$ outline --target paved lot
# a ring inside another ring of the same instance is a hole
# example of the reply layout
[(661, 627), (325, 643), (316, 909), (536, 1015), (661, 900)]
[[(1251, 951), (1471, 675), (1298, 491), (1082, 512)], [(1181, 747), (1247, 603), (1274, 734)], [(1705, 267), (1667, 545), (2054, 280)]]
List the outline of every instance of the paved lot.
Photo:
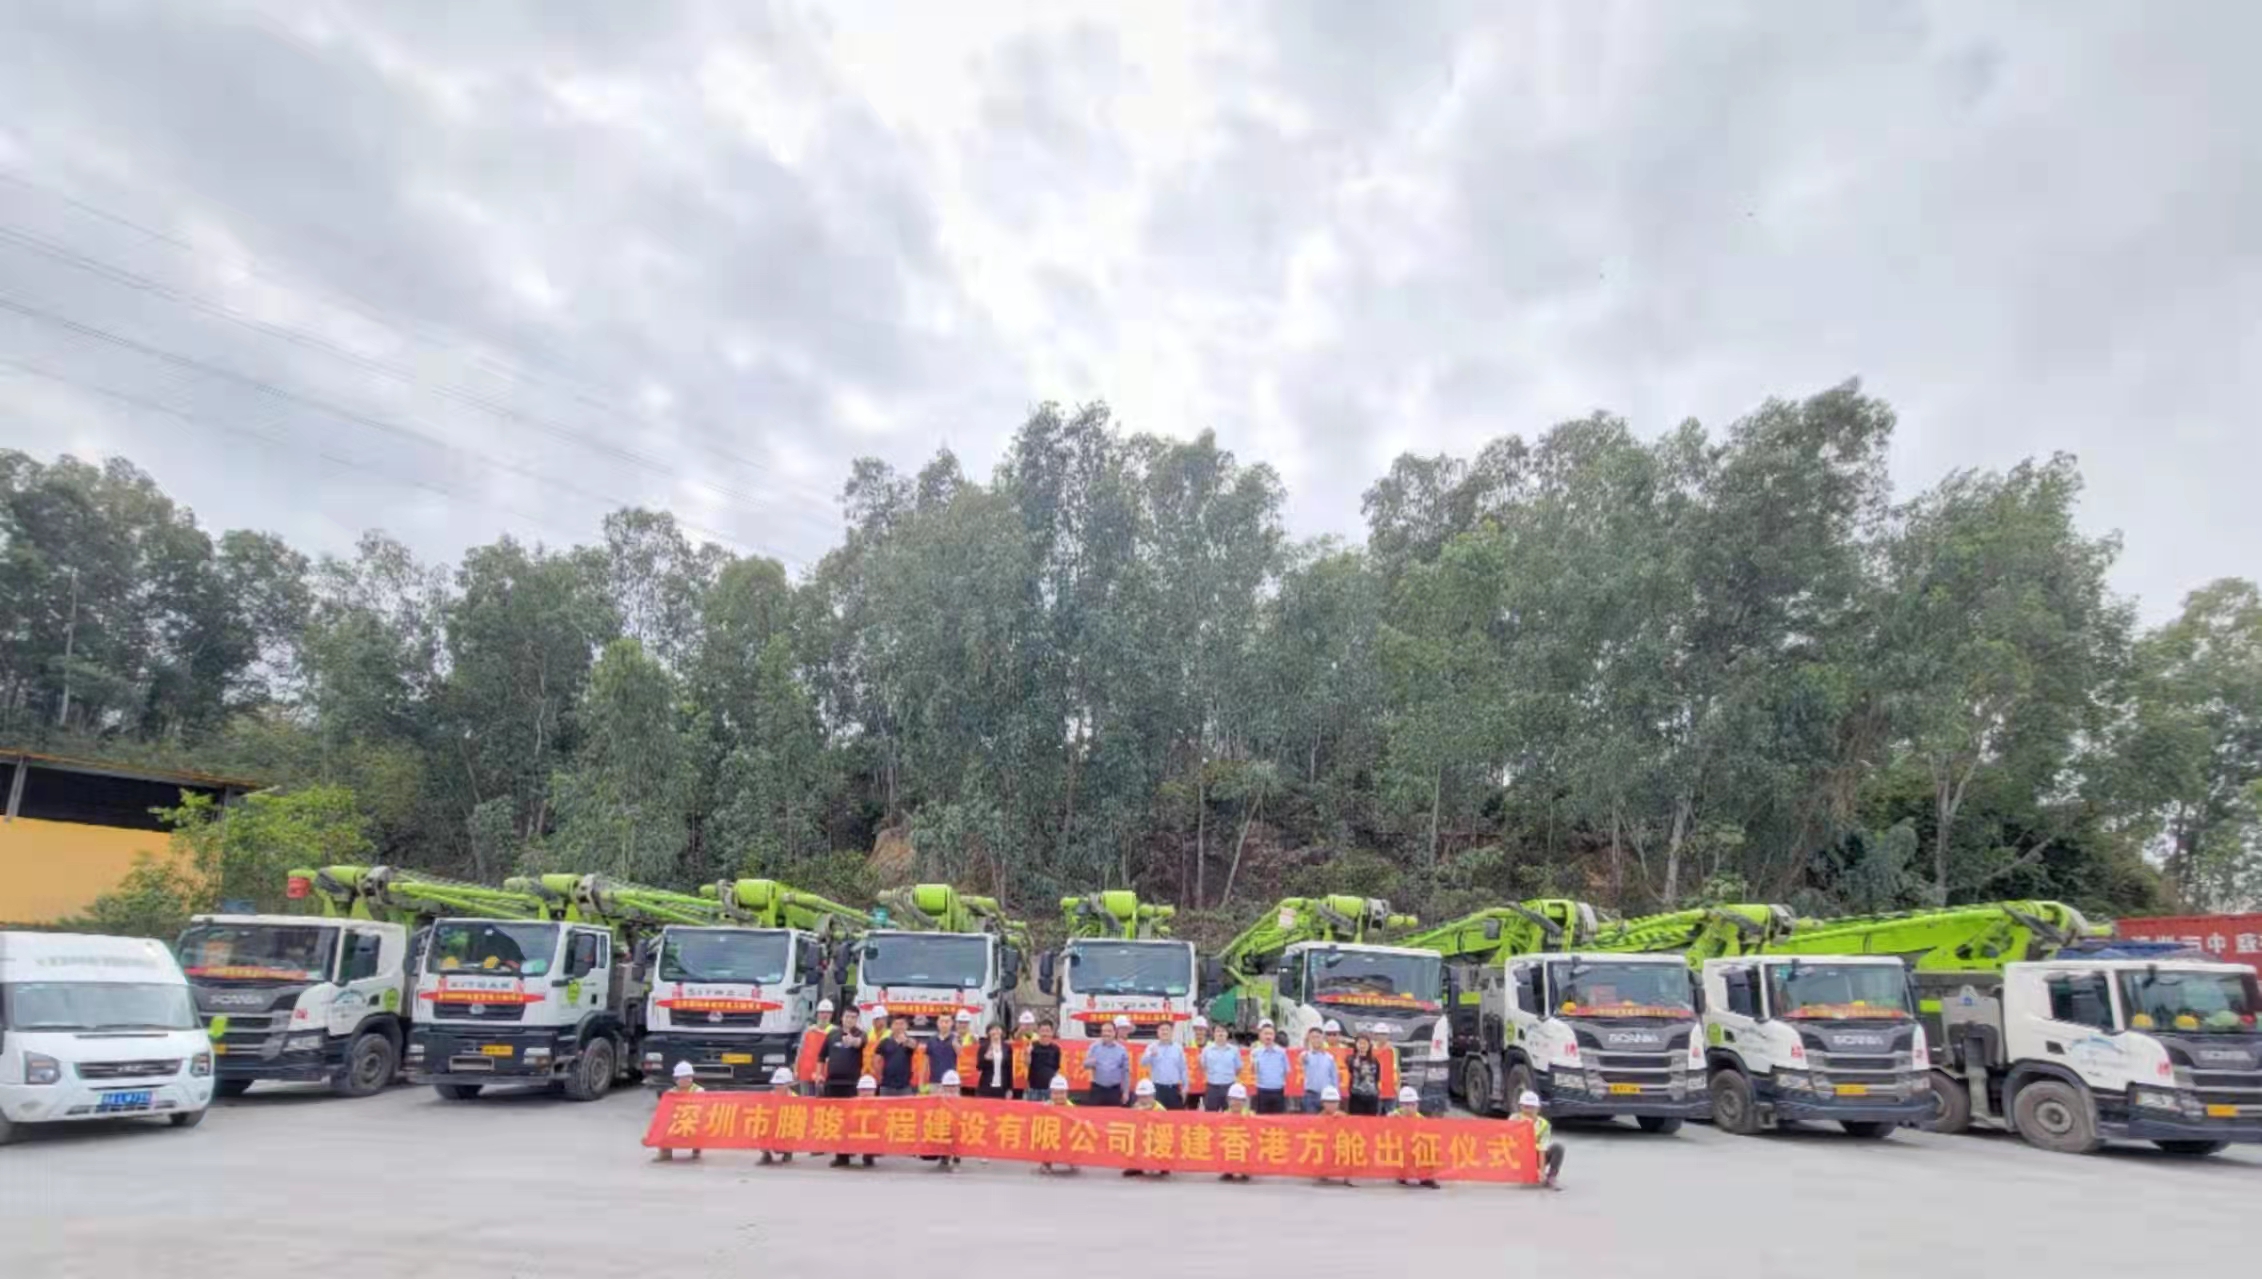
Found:
[(805, 1160), (767, 1169), (741, 1153), (658, 1166), (637, 1146), (650, 1100), (633, 1092), (584, 1106), (532, 1094), (444, 1104), (428, 1090), (403, 1088), (362, 1102), (264, 1091), (223, 1107), (195, 1132), (139, 1124), (35, 1138), (0, 1152), (0, 1276), (264, 1276), (457, 1274), (499, 1276), (713, 1275), (753, 1266), (782, 1277), (868, 1271), (894, 1239), (922, 1266), (943, 1247), (966, 1275), (1019, 1252), (1085, 1279), (1153, 1273), (1154, 1252), (1167, 1249), (1174, 1276), (1247, 1275), (1275, 1265), (1312, 1275), (1439, 1273), (1812, 1279), (1826, 1272), (1939, 1276), (2091, 1273), (2115, 1264), (2153, 1273), (2202, 1273), (2245, 1254), (2262, 1177), (2255, 1151), (2189, 1163), (2134, 1148), (2087, 1160), (2047, 1155), (2003, 1137), (1902, 1134), (1884, 1144), (1852, 1143), (1825, 1129), (1738, 1140), (1695, 1125), (1671, 1139), (1624, 1130), (1561, 1129), (1570, 1150), (1564, 1194), (1471, 1185), (1431, 1193), (1385, 1185), (1327, 1189), (1294, 1182), (1128, 1181), (1113, 1175), (1037, 1178), (1025, 1166), (995, 1165), (940, 1177), (913, 1160), (839, 1172)]

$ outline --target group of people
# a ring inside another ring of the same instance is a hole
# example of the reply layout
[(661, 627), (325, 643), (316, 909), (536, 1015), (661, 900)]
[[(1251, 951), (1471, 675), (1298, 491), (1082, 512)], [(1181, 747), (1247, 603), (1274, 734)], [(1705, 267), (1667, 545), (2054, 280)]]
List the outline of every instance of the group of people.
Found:
[[(874, 1025), (887, 1021), (887, 1033), (872, 1043), (856, 1007), (841, 1009), (835, 1025), (832, 1000), (817, 1008), (824, 1039), (806, 1089), (824, 1097), (903, 1097), (920, 1091), (1073, 1106), (1054, 1020), (1023, 1011), (1018, 1022), (1028, 1055), (1017, 1086), (1016, 1047), (1001, 1025), (992, 1025), (976, 1048), (974, 1082), (969, 1089), (959, 1070), (961, 1047), (971, 1042), (968, 1013), (958, 1012), (955, 1031), (912, 1041), (909, 1017), (874, 1010)], [(1083, 1061), (1090, 1080), (1083, 1106), (1181, 1111), (1196, 1103), (1205, 1112), (1266, 1115), (1289, 1114), (1289, 1055), (1271, 1019), (1260, 1021), (1257, 1042), (1246, 1049), (1230, 1041), (1227, 1027), (1193, 1018), (1193, 1033), (1209, 1032), (1198, 1056), (1205, 1084), (1199, 1099), (1189, 1099), (1190, 1069), (1171, 1022), (1161, 1022), (1142, 1056), (1145, 1077), (1134, 1080), (1127, 1040), (1134, 1025), (1128, 1017), (1101, 1022)], [(1419, 1118), (1419, 1092), (1403, 1086), (1388, 1109), (1381, 1091), (1381, 1059), (1371, 1038), (1359, 1034), (1341, 1061), (1342, 1027), (1332, 1020), (1308, 1032), (1297, 1111), (1304, 1114)], [(1519, 1097), (1519, 1118), (1533, 1123), (1547, 1187), (1555, 1189), (1564, 1151), (1555, 1143), (1535, 1093)], [(789, 1068), (779, 1067), (770, 1080), (774, 1091), (793, 1092), (802, 1086)], [(679, 1061), (673, 1073), (680, 1090), (699, 1091), (691, 1064)], [(918, 1055), (926, 1054), (928, 1084), (915, 1085)], [(926, 1156), (945, 1172), (960, 1163), (955, 1156)], [(1075, 1167), (1041, 1163), (1038, 1173), (1075, 1172)], [(763, 1152), (761, 1162), (790, 1161), (792, 1154)], [(850, 1166), (851, 1155), (835, 1155), (831, 1166)], [(1221, 1181), (1250, 1180), (1246, 1174), (1223, 1174)], [(1245, 1064), (1256, 1087), (1240, 1082)], [(670, 1160), (673, 1152), (662, 1148), (656, 1157)]]

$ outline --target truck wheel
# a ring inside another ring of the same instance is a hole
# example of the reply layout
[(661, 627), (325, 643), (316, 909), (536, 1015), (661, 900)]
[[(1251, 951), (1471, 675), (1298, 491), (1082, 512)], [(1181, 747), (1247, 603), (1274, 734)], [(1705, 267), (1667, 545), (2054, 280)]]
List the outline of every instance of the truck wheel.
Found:
[(1475, 1115), (1482, 1117), (1493, 1114), (1490, 1070), (1484, 1060), (1473, 1056), (1464, 1063), (1461, 1073), (1460, 1087), (1464, 1104)]
[(2088, 1099), (2073, 1087), (2056, 1079), (2044, 1079), (2029, 1083), (2018, 1091), (2012, 1104), (2017, 1133), (2031, 1144), (2057, 1153), (2090, 1154), (2100, 1146)]
[(175, 1128), (193, 1128), (199, 1126), (205, 1118), (207, 1110), (202, 1108), (192, 1111), (177, 1112), (168, 1116), (170, 1125)]
[(1934, 1100), (1934, 1110), (1930, 1119), (1921, 1125), (1926, 1131), (1952, 1135), (1967, 1132), (1972, 1119), (1970, 1097), (1963, 1082), (1945, 1072), (1933, 1071), (1932, 1076), (1932, 1093)]
[(1759, 1131), (1759, 1120), (1752, 1088), (1749, 1081), (1741, 1071), (1725, 1068), (1714, 1075), (1709, 1086), (1713, 1124), (1719, 1130), (1739, 1135), (1753, 1135)]
[(1498, 1106), (1487, 1113), (1511, 1116), (1519, 1111), (1519, 1100), (1524, 1092), (1536, 1092), (1532, 1072), (1527, 1064), (1519, 1063), (1509, 1069), (1505, 1083), (1505, 1087)]
[(613, 1041), (607, 1037), (600, 1036), (589, 1041), (565, 1084), (565, 1094), (569, 1099), (579, 1102), (593, 1101), (605, 1095), (612, 1085), (615, 1073), (616, 1053)]
[(1676, 1116), (1637, 1116), (1637, 1124), (1642, 1131), (1662, 1135), (1671, 1135), (1678, 1132), (1682, 1127), (1684, 1122), (1683, 1118)]
[(215, 1092), (218, 1097), (230, 1099), (241, 1097), (248, 1092), (254, 1081), (239, 1078), (237, 1079), (220, 1079), (215, 1082)]
[(2205, 1157), (2214, 1155), (2225, 1149), (2228, 1143), (2223, 1141), (2187, 1139), (2170, 1140), (2164, 1139), (2155, 1141), (2156, 1147), (2169, 1154), (2184, 1157)]
[(1841, 1121), (1840, 1127), (1851, 1137), (1866, 1140), (1879, 1140), (1889, 1137), (1898, 1125), (1893, 1123), (1882, 1121)]
[(337, 1095), (347, 1097), (366, 1097), (381, 1091), (393, 1081), (398, 1068), (398, 1051), (388, 1036), (378, 1031), (370, 1031), (357, 1036), (349, 1047), (344, 1064), (331, 1081), (331, 1089)]
[(452, 1101), (467, 1101), (477, 1098), (482, 1093), (483, 1085), (474, 1083), (439, 1083), (434, 1085), (436, 1091), (441, 1098)]

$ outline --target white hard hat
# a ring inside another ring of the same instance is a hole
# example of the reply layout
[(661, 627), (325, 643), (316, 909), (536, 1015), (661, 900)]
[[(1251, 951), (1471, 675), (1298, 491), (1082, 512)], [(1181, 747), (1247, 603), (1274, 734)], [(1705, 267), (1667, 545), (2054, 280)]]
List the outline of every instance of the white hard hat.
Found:
[(1535, 1108), (1541, 1106), (1541, 1099), (1536, 1092), (1526, 1091), (1519, 1096), (1518, 1103), (1520, 1107), (1531, 1107)]
[(816, 1011), (821, 1012), (828, 1012), (835, 1011), (835, 1005), (833, 1000), (828, 998), (820, 1000), (816, 1007)]
[(1326, 1033), (1333, 1034), (1339, 1034), (1343, 1031), (1340, 1022), (1331, 1018), (1326, 1021), (1323, 1028)]
[(774, 1085), (788, 1085), (794, 1082), (793, 1072), (788, 1068), (779, 1067), (774, 1071), (770, 1081)]
[(1065, 1075), (1056, 1074), (1051, 1081), (1050, 1088), (1053, 1092), (1066, 1093), (1070, 1087), (1069, 1081)]
[(1156, 1088), (1151, 1079), (1141, 1079), (1134, 1089), (1134, 1095), (1143, 1097), (1156, 1095)]
[(967, 1023), (972, 1021), (972, 1017), (971, 1013), (962, 1009), (956, 1013), (954, 1020), (960, 1023)]
[(961, 1087), (961, 1080), (957, 1071), (953, 1070), (945, 1073), (941, 1081), (941, 1087)]
[(1400, 1088), (1397, 1099), (1400, 1104), (1419, 1104), (1420, 1096), (1418, 1090), (1411, 1085)]
[(1335, 1085), (1327, 1085), (1321, 1090), (1320, 1097), (1322, 1101), (1341, 1101), (1341, 1092)]
[(876, 1091), (878, 1085), (876, 1079), (870, 1075), (863, 1075), (857, 1082), (857, 1090), (862, 1091)]
[(1132, 1020), (1126, 1015), (1118, 1014), (1113, 1019), (1113, 1024), (1120, 1029), (1128, 1029), (1133, 1025)]
[(871, 1015), (877, 1019), (885, 1019), (888, 1015), (888, 1009), (883, 1005), (874, 1005), (870, 1011)]
[(1191, 1028), (1198, 1029), (1206, 1028), (1209, 1024), (1206, 1018), (1198, 1014), (1192, 1017), (1190, 1024)]
[(1031, 1025), (1035, 1023), (1036, 1019), (1033, 1012), (1024, 1010), (1020, 1014), (1018, 1018), (1018, 1024), (1025, 1025)]
[(1275, 1024), (1271, 1018), (1264, 1018), (1259, 1020), (1258, 1029), (1274, 1028)]
[(690, 1077), (695, 1074), (695, 1070), (690, 1062), (678, 1060), (673, 1069), (673, 1077), (680, 1079)]
[(1228, 1099), (1247, 1099), (1248, 1091), (1245, 1085), (1235, 1081), (1228, 1089)]

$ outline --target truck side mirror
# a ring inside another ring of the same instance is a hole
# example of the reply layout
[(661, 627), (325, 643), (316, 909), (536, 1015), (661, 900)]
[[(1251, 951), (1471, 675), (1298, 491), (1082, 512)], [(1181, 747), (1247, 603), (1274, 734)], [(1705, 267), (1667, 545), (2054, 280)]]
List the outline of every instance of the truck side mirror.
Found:
[(1017, 948), (1007, 945), (1000, 949), (1001, 984), (1009, 989), (1018, 984), (1023, 968), (1023, 957)]
[(1037, 986), (1040, 991), (1049, 996), (1056, 995), (1056, 956), (1054, 952), (1047, 951), (1040, 954), (1037, 969)]
[(1225, 984), (1223, 964), (1219, 959), (1211, 958), (1203, 961), (1201, 968), (1201, 979), (1203, 991), (1214, 996), (1221, 991)]

